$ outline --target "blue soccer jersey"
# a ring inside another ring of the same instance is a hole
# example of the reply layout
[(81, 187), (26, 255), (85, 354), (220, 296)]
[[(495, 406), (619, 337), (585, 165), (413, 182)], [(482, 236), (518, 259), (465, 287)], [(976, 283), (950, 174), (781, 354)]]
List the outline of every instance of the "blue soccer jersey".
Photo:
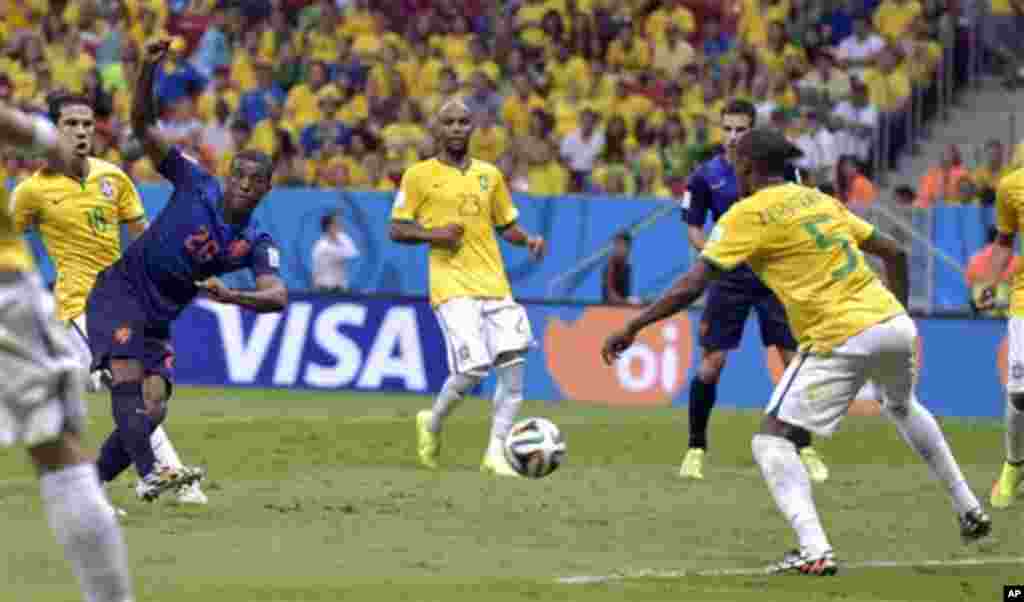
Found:
[(173, 320), (198, 295), (197, 281), (248, 268), (257, 276), (279, 273), (281, 255), (270, 235), (262, 230), (252, 221), (241, 226), (225, 223), (223, 190), (219, 181), (199, 165), (185, 157), (173, 147), (159, 166), (159, 172), (173, 184), (174, 191), (167, 205), (140, 238), (132, 243), (115, 266), (133, 283), (151, 319), (162, 321)]

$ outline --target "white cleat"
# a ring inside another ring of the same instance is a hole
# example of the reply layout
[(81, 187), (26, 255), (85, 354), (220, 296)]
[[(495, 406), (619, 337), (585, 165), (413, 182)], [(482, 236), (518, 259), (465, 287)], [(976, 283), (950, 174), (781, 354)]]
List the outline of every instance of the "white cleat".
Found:
[(207, 496), (202, 490), (198, 481), (178, 490), (176, 498), (179, 503), (191, 505), (207, 505), (209, 501)]

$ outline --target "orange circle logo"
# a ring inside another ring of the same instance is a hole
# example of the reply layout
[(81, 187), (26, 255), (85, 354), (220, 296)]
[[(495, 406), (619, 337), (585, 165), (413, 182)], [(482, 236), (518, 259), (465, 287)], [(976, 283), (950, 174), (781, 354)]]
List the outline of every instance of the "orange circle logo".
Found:
[(632, 347), (612, 366), (605, 365), (599, 355), (604, 339), (638, 313), (638, 309), (614, 307), (588, 307), (576, 321), (569, 323), (556, 319), (549, 321), (544, 334), (545, 353), (547, 368), (564, 395), (569, 399), (629, 406), (668, 406), (685, 384), (693, 350), (693, 342), (688, 312), (682, 312), (647, 328), (640, 334)]

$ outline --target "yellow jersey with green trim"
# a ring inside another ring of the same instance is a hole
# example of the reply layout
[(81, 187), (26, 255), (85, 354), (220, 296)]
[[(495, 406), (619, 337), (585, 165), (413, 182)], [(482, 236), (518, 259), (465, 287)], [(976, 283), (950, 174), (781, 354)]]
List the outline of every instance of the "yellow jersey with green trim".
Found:
[(7, 272), (29, 272), (34, 270), (35, 262), (27, 243), (15, 227), (10, 208), (9, 194), (7, 187), (8, 174), (2, 165), (0, 165), (0, 271)]
[(117, 166), (96, 158), (88, 158), (89, 170), (84, 182), (45, 169), (39, 170), (16, 187), (11, 202), (15, 230), (22, 233), (33, 227), (37, 230), (55, 266), (57, 278), (55, 288), (58, 320), (69, 321), (84, 313), (86, 301), (99, 273), (117, 260), (121, 255), (120, 224), (145, 219), (145, 213), (138, 191), (128, 176)]
[[(996, 226), (999, 233), (1017, 236), (1024, 231), (1024, 168), (1018, 168), (1007, 175), (1000, 180), (996, 192)], [(1009, 314), (1014, 317), (1024, 317), (1024, 277), (1019, 271), (1013, 275)]]
[(460, 224), (464, 230), (461, 244), (454, 250), (432, 246), (429, 252), (429, 286), (431, 303), (436, 307), (449, 299), (458, 297), (503, 298), (511, 296), (511, 289), (495, 234), (496, 230), (512, 225), (519, 216), (502, 173), (493, 164), (473, 159), (465, 171), (435, 159), (418, 162), (404, 172), (392, 209), (391, 220), (413, 222), (425, 228), (442, 227), (451, 224)]
[(802, 351), (826, 354), (853, 336), (874, 325), (907, 311), (866, 263), (858, 244), (874, 235), (874, 227), (851, 213), (840, 201), (813, 188), (789, 183), (765, 188), (733, 205), (718, 221), (701, 256), (720, 270), (728, 271), (748, 263), (758, 277), (775, 293), (785, 308), (788, 320)]

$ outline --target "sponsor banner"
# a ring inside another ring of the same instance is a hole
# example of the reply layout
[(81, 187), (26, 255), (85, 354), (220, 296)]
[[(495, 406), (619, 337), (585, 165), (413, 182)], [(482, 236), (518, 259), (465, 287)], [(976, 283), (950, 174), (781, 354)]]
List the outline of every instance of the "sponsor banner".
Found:
[[(406, 392), (422, 394), (438, 393), (448, 373), (445, 345), (433, 311), (425, 300), (294, 294), (286, 312), (260, 315), (205, 300), (190, 307), (175, 325), (177, 376), (186, 384)], [(642, 332), (635, 345), (613, 366), (605, 366), (599, 353), (606, 334), (620, 328), (638, 310), (627, 308), (526, 303), (536, 342), (527, 359), (526, 398), (555, 403), (566, 400), (620, 407), (684, 406), (701, 355), (698, 343), (699, 312), (683, 312)], [(917, 391), (922, 402), (940, 415), (998, 417), (1004, 413), (1003, 385), (1006, 377), (1006, 322), (991, 320), (919, 319), (920, 383)], [(751, 317), (741, 347), (729, 354), (717, 397), (722, 406), (757, 408), (764, 407), (784, 366), (776, 351), (762, 348), (755, 317)], [(877, 400), (856, 400), (854, 414), (877, 414)], [(478, 393), (487, 396), (493, 393), (493, 379), (489, 379)]]
[(391, 299), (324, 297), (293, 294), (286, 311), (275, 314), (255, 314), (235, 306), (201, 300), (189, 307), (175, 324), (176, 372), (181, 383), (220, 386), (243, 386), (431, 393), (439, 390), (447, 373), (443, 339), (429, 304), (424, 301), (399, 302)]

